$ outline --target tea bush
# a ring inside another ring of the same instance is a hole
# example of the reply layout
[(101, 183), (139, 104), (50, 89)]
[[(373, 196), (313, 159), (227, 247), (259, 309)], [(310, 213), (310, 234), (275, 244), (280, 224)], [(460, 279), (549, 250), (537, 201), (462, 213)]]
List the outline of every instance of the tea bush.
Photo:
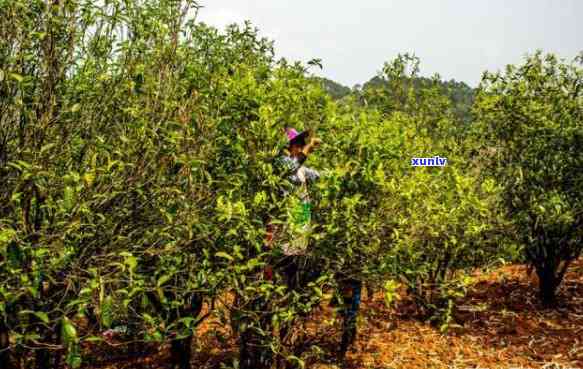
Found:
[[(0, 362), (3, 368), (35, 365), (39, 367), (82, 366), (84, 344), (98, 344), (114, 332), (120, 342), (135, 351), (142, 342), (170, 342), (178, 364), (188, 367), (190, 340), (199, 324), (211, 314), (224, 317), (244, 341), (252, 331), (272, 358), (301, 364), (314, 353), (276, 333), (302, 328), (302, 318), (316, 308), (342, 280), (351, 279), (387, 286), (387, 294), (394, 293), (398, 283), (404, 284), (426, 314), (444, 329), (449, 325), (455, 301), (469, 284), (468, 271), (517, 254), (514, 245), (505, 241), (507, 221), (499, 206), (503, 188), (474, 153), (480, 141), (457, 115), (437, 83), (413, 84), (419, 70), (419, 59), (405, 54), (386, 64), (380, 74), (387, 86), (333, 101), (310, 71), (317, 61), (305, 65), (275, 59), (272, 42), (264, 38), (249, 24), (228, 26), (224, 33), (196, 21), (197, 3), (189, 0), (111, 0), (101, 3), (84, 0), (53, 1), (17, 0), (0, 2), (0, 326)], [(318, 275), (300, 289), (290, 290), (277, 269), (273, 279), (263, 278), (266, 265), (278, 265), (283, 257), (278, 249), (265, 247), (266, 223), (285, 221), (286, 201), (282, 194), (290, 185), (272, 163), (286, 143), (283, 127), (312, 128), (324, 141), (318, 152), (307, 162), (323, 174), (311, 189), (314, 200), (314, 228), (307, 263)], [(439, 155), (448, 159), (446, 167), (411, 167), (411, 158)], [(485, 91), (477, 111), (483, 121), (493, 116), (488, 102), (506, 91)]]
[(541, 301), (547, 306), (556, 303), (556, 292), (571, 262), (580, 256), (582, 251), (581, 243), (583, 215), (581, 211), (581, 172), (583, 157), (581, 149), (583, 108), (582, 93), (583, 80), (582, 57), (568, 63), (551, 54), (545, 55), (540, 51), (528, 57), (522, 65), (507, 67), (504, 73), (485, 73), (474, 109), (478, 124), (477, 131), (487, 154), (485, 160), (491, 172), (495, 174), (504, 188), (504, 205), (515, 227), (515, 237), (523, 246), (526, 260), (535, 268), (539, 279), (539, 293)]

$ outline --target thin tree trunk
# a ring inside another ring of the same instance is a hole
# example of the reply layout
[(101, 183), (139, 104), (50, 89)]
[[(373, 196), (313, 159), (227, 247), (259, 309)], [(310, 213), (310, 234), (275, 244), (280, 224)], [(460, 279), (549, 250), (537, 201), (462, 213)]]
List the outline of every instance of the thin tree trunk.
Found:
[(544, 306), (549, 307), (556, 305), (556, 289), (558, 285), (555, 274), (555, 270), (549, 266), (545, 266), (538, 269), (537, 273), (539, 280), (539, 297), (541, 302)]
[(0, 322), (0, 368), (15, 369), (15, 367), (11, 359), (11, 351), (9, 348), (10, 345), (9, 340), (8, 330), (4, 322)]
[(172, 360), (176, 368), (183, 369), (191, 369), (190, 361), (192, 348), (192, 336), (186, 338), (174, 340), (171, 343)]

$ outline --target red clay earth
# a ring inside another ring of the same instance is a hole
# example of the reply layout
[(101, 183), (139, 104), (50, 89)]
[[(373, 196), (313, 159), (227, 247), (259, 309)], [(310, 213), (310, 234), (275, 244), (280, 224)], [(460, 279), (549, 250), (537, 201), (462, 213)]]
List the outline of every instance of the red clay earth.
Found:
[[(381, 293), (363, 300), (358, 324), (359, 334), (355, 345), (348, 354), (344, 368), (353, 369), (443, 368), (460, 369), (478, 368), (483, 369), (535, 368), (556, 369), (560, 368), (583, 369), (583, 258), (571, 265), (559, 292), (560, 305), (553, 309), (544, 309), (536, 299), (536, 280), (534, 273), (527, 275), (525, 266), (519, 265), (504, 266), (488, 273), (475, 273), (476, 282), (459, 305), (459, 311), (456, 315), (456, 324), (446, 334), (414, 317), (414, 304), (405, 296), (392, 308), (386, 308)], [(199, 328), (192, 361), (193, 369), (221, 368), (222, 362), (228, 367), (237, 356), (236, 342), (229, 328), (214, 317), (209, 319)], [(328, 353), (338, 346), (340, 327), (332, 309), (326, 305), (312, 315), (306, 325), (308, 341), (321, 347), (323, 354), (306, 363), (306, 368), (321, 369), (338, 368)], [(157, 353), (140, 358), (94, 363), (88, 368), (127, 369), (170, 369), (168, 349), (165, 345)]]

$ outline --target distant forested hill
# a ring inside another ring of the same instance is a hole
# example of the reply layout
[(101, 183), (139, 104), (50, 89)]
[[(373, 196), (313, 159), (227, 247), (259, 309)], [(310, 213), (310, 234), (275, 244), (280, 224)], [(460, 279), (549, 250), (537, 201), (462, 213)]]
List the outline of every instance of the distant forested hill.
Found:
[[(476, 90), (465, 83), (451, 79), (451, 80), (438, 82), (443, 93), (450, 98), (455, 115), (465, 121), (469, 121), (471, 117), (470, 112)], [(324, 88), (330, 95), (333, 99), (337, 100), (349, 95), (354, 91), (348, 87), (329, 79), (321, 77), (314, 78), (321, 83)], [(365, 83), (358, 90), (364, 91), (368, 89), (387, 87), (387, 82), (377, 75)], [(434, 83), (430, 78), (422, 77), (418, 77), (413, 80), (415, 87), (420, 88), (429, 87)]]
[(335, 100), (343, 98), (351, 93), (351, 89), (350, 88), (329, 79), (321, 77), (315, 77), (315, 80), (319, 81), (323, 87), (330, 95)]
[[(475, 96), (476, 90), (471, 87), (464, 82), (456, 81), (452, 79), (448, 81), (438, 81), (439, 86), (442, 93), (449, 97), (452, 103), (454, 114), (465, 121), (469, 121), (471, 117), (470, 114), (472, 104)], [(388, 84), (386, 80), (378, 76), (372, 78), (362, 86), (362, 91), (369, 89), (386, 87)], [(429, 88), (435, 83), (432, 79), (424, 77), (417, 77), (413, 79), (413, 85), (417, 88)]]

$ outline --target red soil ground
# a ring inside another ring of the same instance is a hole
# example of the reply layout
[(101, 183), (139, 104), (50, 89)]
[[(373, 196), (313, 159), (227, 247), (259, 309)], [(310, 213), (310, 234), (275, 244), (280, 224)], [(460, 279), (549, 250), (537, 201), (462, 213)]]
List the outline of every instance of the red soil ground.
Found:
[[(479, 368), (483, 369), (522, 368), (573, 368), (583, 369), (583, 258), (572, 265), (559, 291), (560, 305), (553, 309), (544, 309), (537, 301), (536, 277), (527, 275), (525, 266), (519, 265), (504, 266), (491, 272), (475, 275), (476, 282), (460, 304), (455, 325), (444, 335), (437, 329), (413, 317), (414, 305), (405, 296), (392, 308), (385, 307), (381, 293), (363, 300), (358, 326), (359, 332), (356, 343), (349, 353), (344, 367), (349, 369), (428, 368)], [(193, 356), (193, 369), (221, 368), (222, 363), (230, 365), (237, 356), (236, 342), (229, 329), (215, 317), (205, 322), (199, 330)], [(308, 340), (322, 348), (324, 353), (331, 352), (338, 346), (340, 327), (330, 307), (324, 306), (306, 322)], [(158, 352), (142, 358), (100, 362), (94, 361), (90, 368), (143, 369), (169, 368), (167, 347), (161, 347)], [(339, 368), (330, 355), (324, 354), (306, 364), (306, 368), (323, 369)]]

